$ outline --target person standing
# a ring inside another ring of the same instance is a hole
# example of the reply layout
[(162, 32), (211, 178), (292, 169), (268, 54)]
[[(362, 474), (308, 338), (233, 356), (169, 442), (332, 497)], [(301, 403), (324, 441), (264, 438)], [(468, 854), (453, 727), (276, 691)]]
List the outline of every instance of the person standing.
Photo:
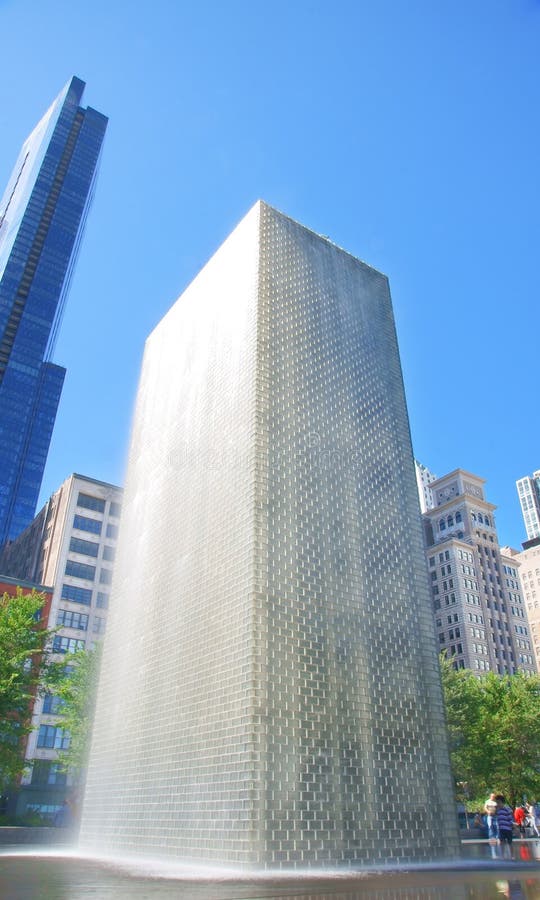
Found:
[(497, 857), (498, 835), (497, 812), (497, 805), (494, 792), (492, 792), (484, 805), (485, 821), (487, 829), (487, 835), (492, 857)]
[(514, 814), (514, 820), (518, 826), (521, 838), (525, 838), (525, 827), (527, 815), (526, 809), (524, 804), (515, 807)]
[(527, 817), (526, 821), (526, 825), (530, 828), (532, 833), (537, 837), (540, 838), (540, 833), (537, 826), (535, 810), (535, 805), (532, 803), (526, 805)]
[(513, 830), (514, 818), (511, 807), (507, 805), (505, 795), (498, 794), (494, 797), (497, 804), (497, 820), (502, 856), (508, 858), (513, 859), (512, 843), (513, 839)]

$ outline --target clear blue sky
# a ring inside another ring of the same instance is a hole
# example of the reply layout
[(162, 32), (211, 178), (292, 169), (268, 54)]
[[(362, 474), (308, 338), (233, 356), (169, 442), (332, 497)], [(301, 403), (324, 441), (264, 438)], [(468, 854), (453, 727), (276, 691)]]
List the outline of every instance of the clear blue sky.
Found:
[(539, 193), (540, 0), (285, 0), (221, 0), (130, 2), (126, 0), (0, 0), (3, 75), (0, 81), (0, 194), (6, 184), (21, 144), (66, 81), (75, 74), (87, 82), (85, 102), (110, 116), (98, 185), (54, 358), (68, 370), (41, 497), (46, 498), (72, 470), (118, 484), (122, 480), (143, 344), (149, 332), (252, 204), (260, 197), (387, 274), (390, 278), (416, 456), (439, 475), (461, 466), (485, 478), (488, 499), (496, 505), (500, 541), (518, 546), (525, 537), (514, 480), (540, 467), (538, 399)]

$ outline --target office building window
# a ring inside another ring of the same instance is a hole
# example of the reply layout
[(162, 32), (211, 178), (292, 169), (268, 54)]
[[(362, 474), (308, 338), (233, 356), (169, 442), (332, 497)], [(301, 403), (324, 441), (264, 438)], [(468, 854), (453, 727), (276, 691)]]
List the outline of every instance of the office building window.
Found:
[(101, 568), (99, 579), (100, 583), (109, 585), (112, 581), (112, 570)]
[(106, 624), (105, 618), (95, 617), (93, 623), (93, 633), (98, 634), (102, 634), (105, 632)]
[(110, 505), (109, 511), (109, 515), (114, 517), (119, 518), (121, 513), (121, 504), (116, 502), (111, 502)]
[(68, 560), (66, 564), (65, 574), (71, 576), (93, 581), (95, 578), (96, 567), (71, 560)]
[(100, 535), (102, 530), (102, 521), (75, 514), (74, 519), (74, 528)]
[(103, 513), (105, 509), (105, 501), (101, 499), (82, 493), (78, 493), (77, 506)]
[(53, 638), (53, 652), (60, 653), (72, 653), (84, 649), (86, 641), (57, 635)]
[(89, 615), (70, 610), (60, 609), (58, 612), (57, 621), (57, 625), (61, 625), (79, 630), (87, 631)]
[(62, 599), (63, 599), (89, 606), (91, 605), (92, 591), (87, 589), (82, 588), (71, 585), (63, 584), (62, 589)]
[(73, 536), (70, 541), (70, 551), (94, 557), (98, 557), (99, 544), (92, 541), (87, 541)]
[(37, 745), (38, 748), (61, 749), (68, 749), (70, 744), (70, 736), (68, 731), (56, 726), (46, 725), (41, 725), (39, 729)]
[(103, 559), (107, 561), (114, 561), (115, 557), (115, 548), (106, 544), (103, 550)]
[(59, 714), (60, 709), (61, 711), (62, 702), (61, 698), (51, 694), (46, 694), (43, 701), (43, 714)]
[(109, 594), (102, 592), (98, 592), (97, 595), (96, 605), (98, 608), (107, 609), (109, 605)]
[(46, 760), (36, 760), (33, 765), (31, 784), (64, 786), (67, 782), (67, 773), (59, 765)]

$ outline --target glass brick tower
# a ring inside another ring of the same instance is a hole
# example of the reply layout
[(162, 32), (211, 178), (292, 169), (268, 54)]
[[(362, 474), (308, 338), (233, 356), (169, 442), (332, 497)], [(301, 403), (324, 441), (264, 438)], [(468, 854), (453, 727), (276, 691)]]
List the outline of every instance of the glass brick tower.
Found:
[(259, 201), (148, 338), (135, 415), (126, 492), (81, 831), (82, 846), (105, 853), (172, 856), (178, 859), (244, 867), (283, 868), (456, 856), (458, 844), (441, 693), (407, 415), (387, 277)]
[(85, 85), (79, 78), (72, 78), (25, 142), (0, 205), (0, 545), (18, 535), (33, 519), (66, 369), (50, 363), (50, 359), (91, 194), (99, 155), (107, 123), (106, 117), (90, 108), (84, 109), (79, 106)]

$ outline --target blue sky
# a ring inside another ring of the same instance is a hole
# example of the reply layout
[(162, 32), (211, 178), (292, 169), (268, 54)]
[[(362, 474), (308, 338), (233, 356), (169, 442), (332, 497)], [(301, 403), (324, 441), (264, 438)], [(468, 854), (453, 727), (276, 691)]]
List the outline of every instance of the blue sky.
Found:
[(6, 183), (22, 143), (66, 81), (75, 74), (87, 82), (85, 102), (111, 117), (98, 184), (54, 357), (68, 371), (42, 490), (44, 499), (73, 471), (120, 484), (122, 480), (143, 344), (149, 332), (253, 203), (260, 197), (389, 275), (398, 332), (415, 455), (439, 475), (461, 466), (485, 478), (488, 499), (496, 505), (500, 541), (517, 547), (525, 537), (514, 480), (540, 467), (538, 399), (539, 199), (540, 0), (295, 0), (211, 2), (96, 0), (89, 4), (63, 0), (0, 0), (3, 76), (0, 80), (0, 192)]

